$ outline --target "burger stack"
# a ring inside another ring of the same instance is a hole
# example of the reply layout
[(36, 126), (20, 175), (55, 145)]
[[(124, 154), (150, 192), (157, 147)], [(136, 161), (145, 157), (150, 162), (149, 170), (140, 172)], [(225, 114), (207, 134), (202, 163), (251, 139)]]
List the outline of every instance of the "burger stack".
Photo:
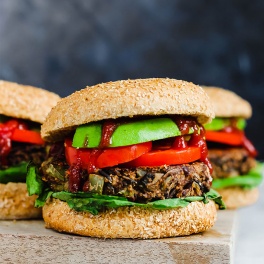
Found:
[(233, 92), (219, 87), (204, 87), (213, 104), (216, 117), (211, 123), (205, 125), (206, 131), (206, 138), (209, 151), (209, 158), (213, 167), (213, 188), (217, 190), (222, 196), (227, 208), (234, 209), (252, 204), (257, 201), (259, 195), (258, 186), (262, 183), (263, 164), (256, 160), (257, 152), (254, 146), (245, 134), (246, 120), (251, 117), (252, 113), (251, 104)]
[(29, 162), (40, 165), (46, 157), (47, 151), (47, 147), (40, 135), (40, 125), (44, 120), (50, 110), (57, 102), (60, 98), (58, 95), (39, 88), (19, 84), (5, 81), (0, 81), (0, 93), (1, 97), (0, 104), (0, 219), (22, 219), (37, 218), (41, 217), (41, 209), (34, 206), (36, 196), (29, 196), (27, 192), (26, 183), (27, 166)]
[(40, 166), (30, 166), (27, 181), (29, 193), (38, 195), (36, 206), (43, 206), (43, 216), (46, 227), (59, 231), (93, 237), (112, 238), (158, 238), (188, 235), (205, 231), (212, 227), (216, 221), (217, 207), (224, 208), (220, 195), (211, 188), (212, 180), (212, 167), (207, 155), (207, 149), (203, 124), (211, 121), (214, 116), (213, 107), (207, 94), (202, 88), (189, 82), (171, 79), (155, 78), (151, 79), (126, 80), (99, 84), (76, 92), (60, 101), (51, 111), (42, 126), (41, 131), (42, 138), (51, 145), (48, 157)]

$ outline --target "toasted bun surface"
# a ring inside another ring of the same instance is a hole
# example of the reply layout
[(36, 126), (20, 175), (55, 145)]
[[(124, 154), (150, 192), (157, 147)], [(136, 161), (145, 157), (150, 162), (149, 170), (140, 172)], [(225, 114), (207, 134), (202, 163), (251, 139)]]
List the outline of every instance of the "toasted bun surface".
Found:
[(124, 117), (131, 117), (139, 115), (159, 115), (170, 114), (189, 115), (197, 117), (200, 123), (205, 123), (210, 121), (214, 116), (213, 109), (209, 98), (202, 88), (189, 82), (179, 80), (164, 78), (154, 78), (150, 79), (145, 79), (127, 80), (104, 83), (89, 87), (76, 92), (60, 101), (55, 108), (52, 109), (42, 127), (41, 134), (45, 141), (54, 141), (58, 140), (79, 125), (95, 121), (99, 121), (104, 119)]
[(64, 232), (94, 237), (105, 238), (158, 238), (179, 236), (188, 235), (195, 233), (202, 232), (212, 227), (216, 220), (216, 210), (215, 203), (211, 201), (207, 204), (200, 202), (192, 202), (187, 207), (167, 210), (161, 210), (145, 209), (137, 207), (121, 207), (117, 209), (113, 209), (106, 212), (95, 215), (85, 212), (77, 212), (69, 208), (68, 203), (52, 198), (43, 208), (43, 217), (47, 228), (51, 228), (60, 232)]
[(212, 101), (214, 108), (216, 118), (217, 117), (235, 117), (250, 118), (252, 114), (252, 109), (250, 103), (242, 98), (232, 91), (217, 87), (209, 87), (203, 86), (203, 87), (209, 96)]
[(243, 189), (239, 187), (228, 187), (230, 188), (217, 189), (217, 191), (222, 197), (227, 209), (235, 209), (253, 204), (257, 201), (259, 196), (259, 192), (258, 188), (250, 189)]
[(41, 208), (35, 208), (34, 203), (37, 196), (28, 196), (26, 185), (25, 183), (13, 183), (11, 182), (6, 184), (0, 184), (0, 220), (9, 219), (9, 220), (14, 219), (25, 219), (40, 218), (42, 214)]
[(36, 122), (43, 123), (47, 115), (53, 106), (55, 106), (57, 102), (60, 98), (59, 96), (51, 92), (38, 88), (26, 85), (23, 85), (11, 82), (0, 80), (0, 93), (1, 97), (0, 104), (0, 114), (17, 118), (27, 119)]

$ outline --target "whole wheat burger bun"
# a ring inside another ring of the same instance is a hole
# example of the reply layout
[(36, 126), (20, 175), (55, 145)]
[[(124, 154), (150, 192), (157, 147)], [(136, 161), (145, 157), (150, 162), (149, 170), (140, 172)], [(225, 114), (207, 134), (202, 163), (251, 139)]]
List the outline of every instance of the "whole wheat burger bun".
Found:
[(121, 117), (131, 117), (141, 115), (155, 115), (174, 114), (195, 116), (201, 124), (209, 122), (214, 118), (214, 112), (208, 96), (201, 87), (189, 82), (166, 78), (152, 78), (146, 79), (125, 80), (98, 84), (78, 91), (63, 99), (52, 109), (43, 125), (41, 129), (41, 134), (44, 140), (49, 141), (55, 141), (65, 136), (79, 125), (91, 122), (110, 118), (115, 119)]
[(42, 212), (41, 208), (34, 207), (36, 196), (29, 196), (27, 190), (26, 183), (16, 183), (10, 182), (6, 184), (0, 184), (0, 219), (3, 220), (26, 219), (30, 219), (39, 218), (42, 216)]
[(206, 92), (209, 96), (213, 104), (214, 109), (216, 118), (217, 117), (227, 117), (225, 118), (234, 117), (241, 117), (246, 119), (251, 117), (252, 113), (252, 109), (250, 103), (235, 93), (229, 90), (217, 87), (206, 86), (202, 86)]
[(225, 203), (227, 209), (236, 209), (242, 207), (248, 206), (255, 203), (258, 199), (259, 195), (259, 191), (258, 188), (250, 189), (243, 189), (239, 187), (227, 187), (229, 188), (217, 189), (217, 192), (221, 195), (223, 200)]
[[(0, 104), (0, 114), (15, 118), (19, 118), (33, 121), (42, 124), (51, 108), (54, 107), (60, 98), (57, 94), (48, 91), (43, 89), (31, 86), (18, 84), (17, 83), (0, 80), (0, 93), (1, 97)], [(29, 196), (27, 192), (26, 183), (16, 183), (10, 182), (6, 184), (0, 184), (0, 219), (25, 219), (40, 218), (42, 215), (42, 210), (34, 207), (36, 196)]]
[(121, 207), (103, 212), (97, 215), (93, 215), (87, 212), (77, 212), (69, 208), (67, 203), (54, 198), (48, 201), (43, 208), (43, 217), (47, 228), (51, 228), (58, 231), (86, 236), (105, 238), (138, 238), (145, 239), (169, 237), (188, 235), (205, 231), (213, 226), (216, 220), (217, 209), (214, 202), (210, 201), (206, 205), (202, 202), (192, 202), (187, 207), (174, 209), (164, 210), (145, 209), (138, 207)]
[(12, 117), (17, 118), (25, 119), (40, 123), (43, 123), (45, 119), (52, 107), (54, 107), (60, 98), (57, 94), (48, 91), (43, 89), (31, 86), (18, 84), (17, 83), (0, 80), (0, 93), (1, 97), (0, 104), (0, 114)]

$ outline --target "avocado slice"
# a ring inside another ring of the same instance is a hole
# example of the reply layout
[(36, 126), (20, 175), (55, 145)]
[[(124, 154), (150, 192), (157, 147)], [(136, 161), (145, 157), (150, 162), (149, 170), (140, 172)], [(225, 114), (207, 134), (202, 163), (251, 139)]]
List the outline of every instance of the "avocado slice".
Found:
[[(229, 118), (214, 118), (211, 123), (203, 125), (206, 130), (221, 130), (230, 125), (231, 123), (231, 119)], [(241, 130), (244, 130), (245, 126), (246, 128), (246, 123), (245, 119), (241, 118), (238, 118), (236, 123), (236, 127)]]
[[(172, 119), (168, 118), (151, 118), (153, 119), (139, 120), (121, 124), (117, 127), (113, 134), (111, 138), (109, 147), (115, 147), (131, 145), (140, 143), (162, 139), (181, 135), (181, 132), (176, 124)], [(102, 124), (98, 122), (94, 123), (91, 123), (84, 125), (78, 127), (74, 135), (73, 140), (72, 146), (82, 148), (95, 148), (99, 146), (101, 140), (102, 128)], [(190, 129), (189, 134), (193, 133), (193, 129)]]

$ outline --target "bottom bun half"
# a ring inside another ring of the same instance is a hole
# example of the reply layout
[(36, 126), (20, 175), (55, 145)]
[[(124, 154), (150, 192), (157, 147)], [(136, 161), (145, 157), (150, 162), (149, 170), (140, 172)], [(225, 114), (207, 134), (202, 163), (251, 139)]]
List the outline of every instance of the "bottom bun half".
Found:
[(34, 205), (36, 196), (29, 196), (27, 192), (27, 188), (25, 183), (15, 183), (11, 182), (6, 184), (0, 184), (0, 220), (30, 219), (34, 219), (42, 217), (42, 212), (41, 208), (35, 208)]
[(217, 191), (222, 197), (227, 209), (235, 209), (253, 204), (257, 201), (259, 196), (259, 192), (258, 188), (250, 189), (243, 189), (239, 187), (227, 187), (229, 188), (217, 189)]
[(205, 231), (213, 226), (216, 220), (217, 212), (215, 204), (212, 200), (206, 204), (202, 202), (192, 202), (187, 207), (165, 210), (144, 209), (139, 207), (121, 207), (117, 209), (113, 209), (94, 215), (87, 212), (78, 212), (69, 208), (68, 203), (52, 198), (47, 202), (43, 208), (43, 217), (47, 228), (51, 228), (58, 231), (86, 236), (104, 238), (140, 238), (145, 239), (171, 237), (188, 235)]

